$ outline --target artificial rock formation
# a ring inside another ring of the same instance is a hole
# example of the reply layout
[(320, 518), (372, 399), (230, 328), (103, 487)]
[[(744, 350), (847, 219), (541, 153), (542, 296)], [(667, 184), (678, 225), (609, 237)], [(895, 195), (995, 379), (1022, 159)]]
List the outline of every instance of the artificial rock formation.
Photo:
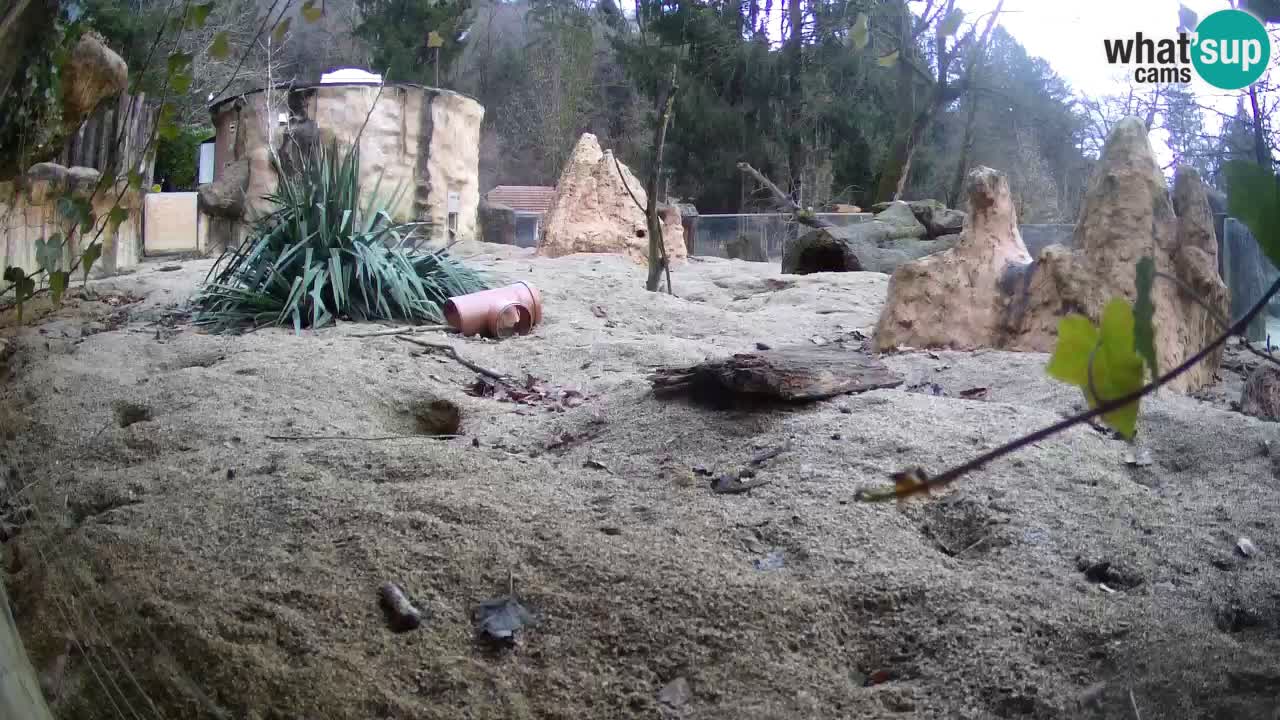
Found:
[[(876, 329), (875, 345), (883, 351), (902, 346), (970, 349), (985, 347), (1050, 353), (1055, 345), (1057, 324), (1064, 315), (1076, 311), (1097, 320), (1104, 305), (1114, 297), (1135, 298), (1135, 265), (1142, 257), (1153, 256), (1157, 271), (1177, 278), (1218, 314), (1227, 315), (1227, 289), (1218, 276), (1213, 221), (1204, 185), (1194, 170), (1179, 168), (1172, 200), (1149, 143), (1145, 123), (1134, 117), (1119, 122), (1107, 141), (1078, 220), (1072, 250), (1051, 244), (1032, 262), (1017, 231), (1016, 218), (1005, 177), (989, 168), (977, 168), (969, 177), (970, 216), (954, 249), (900, 266), (891, 279), (887, 299)], [(1172, 368), (1213, 340), (1220, 330), (1207, 312), (1169, 280), (1157, 279), (1153, 290), (1157, 357), (1161, 372)], [(1222, 358), (1218, 351), (1167, 386), (1189, 392), (1211, 382)]]
[(78, 128), (86, 116), (95, 109), (100, 101), (125, 90), (128, 82), (128, 74), (126, 62), (108, 47), (102, 37), (92, 32), (87, 32), (82, 35), (73, 49), (63, 71), (62, 86), (63, 124), (71, 129)]
[[(621, 253), (640, 264), (647, 264), (649, 244), (645, 214), (642, 208), (648, 202), (644, 186), (624, 164), (615, 160), (612, 151), (603, 151), (594, 135), (587, 133), (581, 136), (561, 174), (551, 207), (545, 215), (537, 249), (539, 255), (555, 257), (576, 253)], [(688, 258), (679, 211), (664, 210), (661, 217), (664, 244), (669, 261), (677, 262)]]

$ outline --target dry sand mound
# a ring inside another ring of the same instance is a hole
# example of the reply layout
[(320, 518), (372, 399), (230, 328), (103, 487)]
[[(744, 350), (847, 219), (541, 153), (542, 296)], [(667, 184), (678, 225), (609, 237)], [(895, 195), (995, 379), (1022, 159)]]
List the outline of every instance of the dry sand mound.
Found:
[[(673, 273), (679, 298), (646, 293), (636, 266), (615, 255), (542, 259), (516, 248), (473, 244), (463, 251), (501, 280), (528, 280), (543, 290), (547, 318), (532, 336), (497, 343), (441, 337), (477, 364), (583, 391), (586, 401), (553, 411), (467, 395), (475, 373), (388, 338), (352, 338), (369, 327), (346, 326), (296, 338), (286, 330), (223, 338), (166, 328), (166, 309), (202, 280), (207, 261), (98, 283), (98, 292), (127, 291), (146, 298), (123, 309), (82, 300), (17, 333), (0, 402), (4, 483), (25, 492), (0, 510), (17, 534), (3, 545), (16, 614), (36, 666), (49, 668), (75, 635), (55, 709), (61, 718), (316, 718), (1133, 718), (1135, 703), (1143, 718), (1274, 718), (1280, 692), (1280, 494), (1270, 454), (1277, 427), (1195, 399), (1162, 393), (1144, 406), (1143, 441), (1155, 463), (1143, 468), (1124, 464), (1125, 444), (1084, 426), (991, 465), (931, 501), (901, 507), (854, 503), (854, 492), (912, 464), (938, 470), (1072, 411), (1079, 394), (1045, 378), (1043, 354), (911, 352), (885, 359), (908, 378), (903, 387), (766, 412), (716, 411), (650, 396), (648, 369), (769, 345), (841, 339), (874, 326), (887, 276), (865, 273), (777, 276), (772, 265), (714, 260), (692, 262)], [(469, 614), (475, 602), (504, 593), (510, 572), (519, 597), (539, 619), (513, 650), (496, 652), (476, 644)], [(726, 471), (789, 439), (792, 447), (757, 471), (774, 482), (744, 495), (714, 495), (699, 470)], [(376, 590), (387, 579), (400, 583), (425, 610), (422, 628), (402, 635), (385, 629)], [(283, 441), (268, 436), (388, 436), (440, 431), (437, 411), (451, 402), (461, 410), (460, 438)], [(1243, 535), (1261, 550), (1248, 560), (1233, 551)], [(1077, 557), (1113, 564), (1082, 573)]]

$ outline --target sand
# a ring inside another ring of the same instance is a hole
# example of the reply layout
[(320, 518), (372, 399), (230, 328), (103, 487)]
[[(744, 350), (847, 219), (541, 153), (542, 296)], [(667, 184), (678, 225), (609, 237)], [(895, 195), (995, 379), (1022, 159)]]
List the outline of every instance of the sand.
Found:
[[(909, 352), (885, 358), (907, 380), (902, 387), (762, 412), (714, 410), (651, 396), (645, 376), (655, 365), (692, 363), (769, 344), (851, 341), (874, 326), (888, 277), (871, 273), (778, 276), (775, 264), (696, 259), (673, 273), (678, 298), (644, 292), (642, 270), (616, 256), (533, 257), (527, 249), (471, 244), (460, 252), (498, 281), (528, 280), (544, 292), (545, 320), (532, 335), (498, 342), (426, 333), (479, 365), (585, 394), (584, 402), (529, 407), (466, 394), (474, 372), (390, 338), (353, 338), (378, 327), (347, 324), (298, 337), (283, 329), (232, 337), (195, 333), (173, 311), (202, 281), (211, 261), (184, 261), (176, 272), (157, 262), (92, 287), (105, 302), (74, 298), (63, 309), (28, 308), (36, 323), (3, 330), (13, 353), (0, 386), (0, 516), (11, 600), (35, 666), (52, 669), (72, 637), (53, 707), (60, 718), (1248, 718), (1280, 718), (1280, 481), (1276, 480), (1277, 426), (1232, 412), (1234, 374), (1199, 400), (1163, 392), (1143, 405), (1141, 442), (1154, 464), (1126, 465), (1127, 444), (1086, 425), (998, 461), (930, 499), (900, 506), (855, 503), (854, 493), (914, 464), (935, 472), (1074, 411), (1081, 396), (1044, 376), (1044, 354)], [(508, 650), (478, 643), (470, 615), (477, 602), (506, 593), (508, 581), (537, 620)], [(712, 494), (705, 472), (724, 473), (789, 440), (792, 447), (757, 470), (772, 483), (743, 495)], [(424, 612), (421, 628), (391, 633), (378, 606), (378, 586), (398, 582)], [(444, 399), (462, 410), (458, 438), (419, 436), (421, 409)], [(388, 440), (281, 440), (269, 436), (392, 437)], [(1234, 547), (1245, 536), (1259, 551), (1246, 559)], [(1082, 573), (1080, 558), (1114, 569)]]

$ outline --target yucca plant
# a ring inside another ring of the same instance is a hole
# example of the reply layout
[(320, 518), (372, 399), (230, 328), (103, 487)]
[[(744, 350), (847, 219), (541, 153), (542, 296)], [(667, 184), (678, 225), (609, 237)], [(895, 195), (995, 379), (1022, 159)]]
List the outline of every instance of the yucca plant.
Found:
[(218, 332), (292, 323), (296, 333), (304, 327), (320, 328), (342, 317), (358, 320), (394, 320), (417, 323), (442, 321), (441, 306), (449, 297), (485, 289), (486, 285), (478, 274), (449, 256), (446, 249), (428, 252), (417, 249), (421, 231), (429, 224), (396, 222), (387, 211), (395, 202), (379, 205), (378, 185), (361, 210), (358, 146), (344, 149), (335, 141), (300, 152), (288, 168), (273, 158), (280, 185), (268, 198), (276, 210), (254, 222), (250, 235), (238, 247), (226, 249), (214, 265), (195, 301), (195, 323)]

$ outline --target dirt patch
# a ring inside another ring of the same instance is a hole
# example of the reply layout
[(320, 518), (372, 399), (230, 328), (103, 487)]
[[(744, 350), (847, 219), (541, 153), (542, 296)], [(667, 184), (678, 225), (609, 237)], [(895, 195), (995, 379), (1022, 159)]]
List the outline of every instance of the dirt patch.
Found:
[[(208, 269), (208, 260), (116, 280), (116, 291), (141, 296), (122, 327), (73, 338), (53, 336), (54, 323), (85, 322), (71, 307), (7, 337), (19, 347), (0, 391), (0, 453), (24, 499), (4, 506), (0, 520), (22, 526), (2, 547), (18, 623), (36, 667), (48, 668), (65, 652), (67, 632), (84, 648), (67, 656), (58, 717), (307, 718), (1133, 718), (1216, 717), (1273, 719), (1280, 683), (1275, 597), (1280, 597), (1280, 491), (1272, 471), (1277, 426), (1167, 392), (1144, 402), (1141, 438), (1152, 465), (1127, 466), (1125, 442), (1079, 427), (993, 464), (923, 504), (864, 505), (853, 494), (911, 465), (935, 471), (1070, 413), (1081, 397), (1044, 376), (1044, 354), (914, 352), (884, 358), (904, 386), (760, 412), (717, 410), (653, 397), (647, 377), (656, 367), (689, 365), (755, 348), (850, 337), (873, 326), (888, 281), (882, 274), (844, 273), (777, 278), (775, 265), (709, 260), (674, 270), (677, 297), (643, 292), (639, 271), (623, 258), (578, 255), (549, 261), (519, 249), (472, 245), (461, 251), (500, 280), (529, 280), (543, 292), (547, 318), (531, 335), (493, 343), (436, 335), (472, 362), (516, 378), (536, 377), (537, 394), (474, 392), (476, 373), (388, 338), (349, 338), (369, 327), (215, 337), (165, 319)], [(515, 646), (496, 650), (477, 641), (476, 607), (509, 591), (538, 622), (520, 630)], [(388, 628), (378, 591), (393, 581), (421, 614), (419, 627), (399, 634)], [(713, 480), (745, 470), (768, 483), (739, 494), (716, 493)], [(120, 426), (114, 406), (121, 401), (155, 409), (149, 421)], [(1248, 558), (1234, 552), (1242, 535), (1258, 547)], [(784, 444), (788, 449), (754, 465), (752, 459)]]

